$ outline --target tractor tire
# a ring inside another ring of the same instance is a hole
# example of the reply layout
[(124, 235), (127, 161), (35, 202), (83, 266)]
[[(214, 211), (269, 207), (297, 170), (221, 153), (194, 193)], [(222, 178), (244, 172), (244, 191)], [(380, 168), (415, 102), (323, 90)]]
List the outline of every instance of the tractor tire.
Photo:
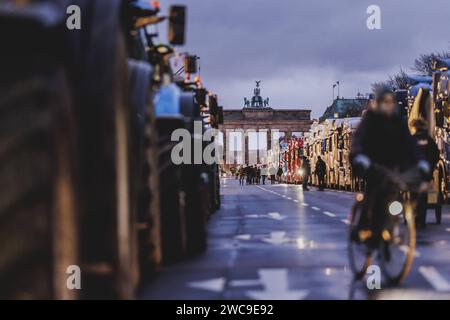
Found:
[(186, 193), (183, 187), (183, 166), (174, 164), (171, 157), (172, 149), (176, 146), (176, 142), (171, 141), (171, 135), (174, 130), (185, 127), (184, 121), (182, 117), (178, 118), (158, 118), (156, 122), (158, 135), (158, 155), (160, 186), (160, 204), (161, 212), (160, 216), (161, 234), (162, 259), (164, 264), (170, 264), (179, 261), (185, 256), (186, 250)]
[[(116, 20), (104, 21), (98, 18), (91, 41), (97, 44), (88, 54), (92, 63), (91, 70), (82, 81), (88, 83), (94, 82), (96, 90), (84, 87), (78, 93), (77, 107), (78, 143), (80, 170), (81, 175), (80, 200), (82, 207), (79, 219), (80, 231), (80, 250), (83, 266), (83, 282), (82, 299), (135, 299), (139, 280), (138, 245), (138, 225), (133, 194), (132, 163), (132, 136), (133, 124), (129, 96), (127, 57), (124, 36), (119, 27), (107, 23)], [(96, 14), (102, 12), (101, 4), (115, 6), (113, 2), (97, 1)], [(101, 29), (100, 22), (105, 24)]]
[(202, 166), (190, 165), (186, 165), (183, 171), (183, 178), (184, 188), (186, 195), (186, 254), (189, 256), (195, 255), (204, 251), (207, 246), (207, 222), (210, 211), (209, 203), (210, 185), (208, 174), (202, 171)]
[[(66, 75), (61, 68), (49, 65), (45, 72), (41, 70), (23, 76), (15, 74), (15, 78), (1, 79), (0, 90), (0, 146), (0, 249), (2, 253), (0, 260), (0, 297), (6, 299), (73, 299), (77, 297), (77, 290), (69, 290), (66, 284), (67, 276), (66, 271), (71, 265), (80, 265), (77, 254), (76, 191), (76, 176), (74, 162), (74, 129)], [(28, 71), (32, 71), (34, 66), (29, 66)]]
[(130, 97), (133, 110), (132, 115), (133, 124), (132, 141), (132, 165), (133, 171), (132, 175), (133, 197), (135, 206), (134, 210), (138, 220), (138, 235), (139, 267), (141, 279), (148, 279), (159, 269), (162, 261), (160, 232), (160, 209), (157, 141), (156, 125), (150, 91), (151, 67), (148, 63), (129, 60), (130, 88)]

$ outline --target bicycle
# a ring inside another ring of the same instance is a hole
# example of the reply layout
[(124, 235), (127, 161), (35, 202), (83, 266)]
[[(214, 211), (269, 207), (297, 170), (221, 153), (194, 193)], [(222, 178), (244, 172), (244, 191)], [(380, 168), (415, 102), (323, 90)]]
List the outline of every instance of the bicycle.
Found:
[[(352, 207), (349, 230), (348, 249), (350, 265), (356, 279), (363, 279), (377, 252), (381, 270), (391, 285), (400, 284), (407, 276), (412, 266), (414, 257), (416, 241), (415, 216), (416, 202), (410, 193), (421, 189), (417, 182), (421, 180), (418, 170), (414, 169), (401, 173), (373, 164), (371, 168), (372, 173), (381, 173), (380, 185), (377, 191), (366, 194), (359, 193), (356, 198), (356, 202)], [(384, 212), (375, 212), (380, 210)]]

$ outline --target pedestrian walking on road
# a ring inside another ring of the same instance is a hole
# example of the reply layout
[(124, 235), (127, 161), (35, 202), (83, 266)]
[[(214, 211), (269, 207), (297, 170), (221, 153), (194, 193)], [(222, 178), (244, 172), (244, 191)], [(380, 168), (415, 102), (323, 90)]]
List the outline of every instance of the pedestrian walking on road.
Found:
[[(421, 158), (427, 161), (430, 167), (430, 172), (426, 179), (429, 184), (433, 179), (433, 172), (439, 160), (440, 155), (438, 147), (435, 141), (429, 136), (428, 129), (428, 122), (422, 119), (416, 119), (411, 124), (415, 131), (413, 136), (416, 143), (421, 154)], [(425, 191), (415, 195), (418, 201), (417, 207), (416, 226), (420, 229), (424, 229), (426, 225), (426, 219), (428, 203), (428, 191)], [(438, 204), (435, 208), (437, 214), (440, 209), (441, 211), (441, 206)], [(439, 214), (435, 215), (439, 217)]]
[(251, 167), (247, 165), (246, 166), (244, 170), (245, 175), (246, 179), (246, 185), (249, 185), (251, 182)]
[(269, 172), (270, 176), (271, 184), (275, 184), (276, 176), (277, 169), (273, 166), (271, 166), (271, 169), (270, 167)]
[(261, 169), (262, 168), (258, 167), (256, 169), (256, 183), (259, 185), (261, 181)]
[(311, 172), (310, 163), (307, 157), (305, 156), (303, 156), (302, 161), (301, 168), (302, 183), (302, 187), (304, 191), (308, 191), (308, 185), (310, 173)]
[(268, 168), (265, 166), (264, 165), (261, 169), (261, 172), (262, 184), (265, 185), (265, 181), (267, 177), (268, 173)]
[(326, 169), (326, 163), (322, 160), (323, 159), (319, 156), (315, 166), (315, 172), (318, 178), (319, 191), (323, 191), (325, 187), (325, 179), (327, 167)]
[(238, 171), (239, 183), (242, 187), (244, 185), (245, 175), (245, 171), (243, 166), (241, 166)]
[(281, 178), (283, 174), (283, 170), (281, 166), (279, 166), (277, 173), (277, 177), (279, 185), (281, 182)]

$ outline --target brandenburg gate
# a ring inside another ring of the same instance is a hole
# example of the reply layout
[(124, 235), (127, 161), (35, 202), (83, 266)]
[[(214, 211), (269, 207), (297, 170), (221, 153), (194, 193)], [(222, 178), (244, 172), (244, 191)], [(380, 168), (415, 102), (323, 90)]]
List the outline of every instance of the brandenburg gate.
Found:
[[(256, 81), (256, 86), (252, 99), (244, 98), (244, 107), (239, 109), (224, 109), (224, 122), (220, 129), (223, 135), (223, 164), (225, 169), (244, 164), (266, 164), (272, 161), (264, 157), (278, 157), (273, 153), (277, 153), (280, 141), (294, 137), (300, 138), (304, 133), (309, 131), (312, 123), (311, 118), (311, 110), (290, 108), (274, 108), (269, 105), (269, 98), (265, 99), (261, 97), (260, 81)], [(260, 149), (265, 149), (262, 153)]]

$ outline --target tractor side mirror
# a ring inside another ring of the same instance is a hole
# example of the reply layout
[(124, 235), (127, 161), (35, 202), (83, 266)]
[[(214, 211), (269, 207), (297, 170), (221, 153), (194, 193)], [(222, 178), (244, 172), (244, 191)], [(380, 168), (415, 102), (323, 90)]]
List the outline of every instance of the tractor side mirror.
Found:
[(218, 108), (218, 122), (219, 124), (223, 124), (224, 122), (224, 116), (223, 107), (221, 106), (219, 107)]
[(168, 39), (170, 44), (175, 46), (176, 45), (184, 45), (185, 41), (186, 17), (186, 7), (179, 5), (174, 5), (170, 7), (169, 14), (169, 18)]
[(184, 62), (184, 68), (185, 72), (190, 73), (188, 74), (193, 74), (197, 73), (198, 69), (198, 67), (197, 63), (198, 57), (194, 55), (193, 56), (189, 55), (185, 57)]
[(202, 88), (196, 90), (196, 98), (199, 105), (206, 105), (207, 92), (206, 89)]
[(210, 95), (209, 98), (209, 107), (211, 114), (217, 115), (216, 114), (218, 111), (218, 101), (216, 96), (212, 95)]

